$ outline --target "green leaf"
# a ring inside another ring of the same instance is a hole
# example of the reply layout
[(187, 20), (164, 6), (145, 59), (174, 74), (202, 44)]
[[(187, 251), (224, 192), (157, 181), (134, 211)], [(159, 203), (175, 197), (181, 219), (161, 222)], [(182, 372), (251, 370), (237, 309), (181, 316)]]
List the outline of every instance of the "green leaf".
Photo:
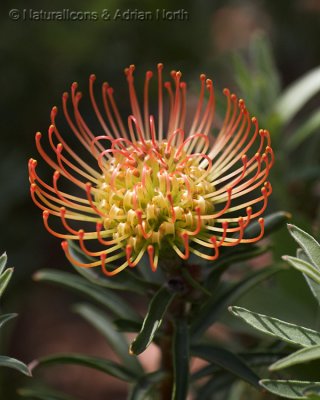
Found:
[(260, 331), (269, 335), (280, 339), (291, 344), (299, 346), (308, 347), (320, 344), (320, 333), (316, 331), (293, 324), (271, 317), (261, 314), (253, 312), (241, 307), (234, 307), (229, 307), (229, 311), (233, 313), (236, 316), (242, 319), (248, 324)]
[(0, 356), (0, 367), (7, 367), (15, 369), (28, 376), (31, 376), (31, 373), (29, 369), (25, 364), (20, 361), (10, 357), (4, 356)]
[(149, 373), (139, 378), (136, 383), (131, 390), (129, 395), (128, 400), (146, 400), (149, 398), (149, 394), (154, 391), (154, 386), (164, 379), (166, 375), (163, 371), (157, 371), (155, 372)]
[(229, 373), (218, 373), (212, 378), (207, 381), (203, 386), (198, 389), (196, 400), (212, 400), (213, 398), (213, 394), (217, 394), (220, 391), (224, 389), (229, 387), (230, 388), (235, 379), (234, 375), (233, 375)]
[[(250, 75), (252, 85), (255, 86), (260, 82), (260, 86), (264, 91), (260, 95), (264, 101), (269, 100), (266, 105), (270, 106), (278, 96), (280, 89), (280, 81), (274, 58), (272, 47), (268, 37), (264, 33), (258, 32), (253, 35), (253, 39), (250, 43), (250, 53), (252, 62), (256, 64), (256, 71), (259, 75), (256, 77), (259, 79), (252, 79), (252, 72)], [(263, 97), (268, 97), (264, 100)]]
[(11, 314), (4, 314), (0, 316), (0, 328), (8, 321), (13, 318), (14, 318), (19, 314), (13, 313), (9, 313)]
[(283, 256), (282, 259), (287, 262), (293, 267), (299, 271), (305, 274), (311, 278), (311, 279), (320, 284), (320, 270), (312, 264), (304, 261), (298, 258), (290, 256)]
[[(267, 236), (275, 231), (279, 229), (291, 218), (291, 214), (287, 212), (283, 211), (279, 211), (268, 215), (264, 218), (264, 236)], [(250, 224), (245, 230), (245, 238), (253, 238), (257, 237), (260, 233), (261, 228), (259, 222), (255, 220), (255, 221)]]
[(245, 246), (244, 251), (236, 251), (235, 253), (227, 254), (219, 259), (217, 261), (213, 266), (211, 266), (212, 270), (208, 276), (205, 281), (206, 286), (210, 289), (211, 293), (213, 293), (213, 290), (216, 288), (220, 281), (221, 276), (231, 264), (251, 259), (261, 255), (270, 250), (270, 246), (256, 246), (252, 245), (250, 246)]
[(132, 370), (138, 372), (142, 374), (143, 370), (137, 358), (131, 357), (128, 352), (128, 343), (124, 336), (120, 333), (115, 330), (113, 323), (104, 312), (93, 306), (89, 304), (77, 304), (72, 308), (86, 320), (104, 336), (107, 340), (111, 347), (115, 352), (121, 359), (126, 366)]
[(232, 303), (262, 281), (263, 281), (282, 270), (278, 267), (267, 267), (262, 270), (253, 272), (246, 278), (233, 286), (217, 298), (213, 295), (208, 301), (206, 301), (196, 316), (194, 316), (191, 328), (192, 341), (194, 341), (214, 323), (222, 312)]
[[(147, 290), (154, 288), (154, 284), (150, 283), (138, 278), (137, 274), (134, 274), (126, 269), (119, 274), (112, 277), (108, 277), (102, 274), (99, 269), (95, 268), (82, 268), (72, 264), (76, 271), (90, 282), (96, 285), (111, 289), (121, 290), (133, 292), (141, 294), (145, 294)], [(73, 242), (69, 240), (69, 247), (70, 253), (74, 259), (82, 263), (88, 263), (92, 262), (92, 258), (85, 255), (77, 245)]]
[(18, 394), (23, 397), (30, 398), (33, 400), (74, 400), (74, 398), (56, 391), (53, 391), (49, 389), (43, 388), (20, 388), (22, 389), (18, 389)]
[(47, 269), (38, 271), (34, 275), (34, 280), (39, 281), (43, 281), (55, 284), (72, 289), (86, 296), (109, 309), (114, 315), (120, 318), (128, 318), (139, 321), (140, 317), (121, 297), (106, 289), (98, 287), (86, 281), (82, 278), (70, 273)]
[(308, 400), (320, 400), (320, 395), (317, 395), (315, 394), (311, 391), (306, 391), (304, 394), (306, 395)]
[(13, 273), (13, 268), (8, 268), (1, 274), (0, 279), (0, 297), (1, 297), (5, 290), (10, 280)]
[(304, 395), (306, 389), (311, 385), (318, 387), (320, 387), (320, 382), (297, 381), (291, 380), (274, 380), (264, 379), (259, 382), (261, 386), (270, 392), (276, 395), (287, 398), (292, 399), (301, 399), (305, 400), (309, 399)]
[(215, 364), (209, 364), (199, 369), (191, 375), (191, 382), (193, 382), (204, 377), (217, 373), (221, 368)]
[(310, 278), (305, 274), (304, 273), (304, 278), (305, 278), (312, 293), (320, 305), (320, 284), (319, 284)]
[(140, 332), (136, 338), (131, 344), (130, 349), (130, 354), (135, 354), (137, 355), (141, 353), (149, 346), (153, 339), (158, 329), (160, 328), (165, 312), (177, 293), (172, 291), (169, 287), (163, 286), (154, 296), (150, 302), (147, 314), (145, 318)]
[(307, 347), (295, 352), (284, 358), (276, 362), (268, 368), (272, 371), (279, 370), (281, 369), (290, 367), (294, 365), (315, 360), (320, 358), (320, 345), (316, 345), (316, 346)]
[[(263, 353), (257, 352), (259, 353), (240, 353), (239, 356), (249, 367), (257, 367), (266, 366), (282, 357), (284, 354), (268, 353)], [(216, 374), (220, 369), (216, 364), (209, 364), (204, 367), (200, 369), (193, 373), (191, 378), (193, 382), (194, 381), (202, 378), (208, 375)]]
[[(316, 268), (317, 266), (320, 273), (320, 245), (313, 237), (296, 226), (291, 224), (287, 224), (289, 232), (299, 245), (303, 249)], [(320, 74), (320, 68), (319, 71)]]
[(0, 275), (1, 275), (3, 271), (6, 266), (7, 262), (7, 255), (5, 251), (0, 257)]
[(305, 140), (314, 133), (317, 132), (320, 128), (320, 111), (316, 110), (307, 121), (302, 124), (302, 126), (297, 129), (289, 138), (286, 143), (286, 146), (287, 150), (292, 150), (296, 148)]
[(320, 67), (318, 67), (305, 74), (303, 77), (296, 81), (287, 88), (278, 99), (275, 105), (275, 110), (281, 119), (282, 123), (288, 123), (295, 115), (320, 89)]
[(135, 333), (140, 331), (142, 326), (143, 321), (141, 319), (141, 322), (134, 321), (127, 319), (117, 319), (112, 321), (118, 331), (123, 332), (135, 332)]
[(56, 354), (52, 356), (45, 357), (35, 360), (29, 364), (29, 368), (33, 371), (33, 369), (39, 366), (47, 365), (66, 364), (72, 364), (85, 366), (93, 369), (101, 371), (107, 374), (115, 377), (121, 380), (131, 382), (136, 380), (138, 375), (133, 373), (132, 371), (125, 367), (109, 360), (104, 359), (75, 353), (66, 353), (62, 354)]
[(188, 325), (186, 319), (175, 319), (175, 326), (173, 344), (173, 353), (174, 375), (174, 384), (173, 391), (172, 400), (184, 400), (187, 398), (189, 379), (189, 350), (190, 346), (189, 341), (189, 330)]
[(280, 89), (278, 73), (275, 65), (271, 47), (267, 37), (259, 33), (254, 35), (250, 42), (249, 53), (249, 59), (242, 56), (235, 57), (233, 64), (236, 83), (240, 90), (240, 94), (245, 95), (246, 101), (249, 107), (253, 112), (263, 116), (268, 116), (277, 97)]
[(304, 392), (304, 395), (306, 395), (308, 399), (309, 400), (320, 400), (320, 386), (314, 385), (309, 385)]
[[(310, 278), (305, 274), (303, 274), (312, 293), (320, 305), (320, 284), (319, 284)], [(297, 251), (297, 257), (300, 259), (309, 263), (311, 263), (311, 261), (303, 249), (298, 248)]]
[(259, 387), (259, 377), (237, 356), (233, 353), (223, 348), (212, 345), (204, 345), (193, 345), (191, 348), (191, 352), (193, 356), (201, 358), (206, 360), (217, 365), (254, 386), (255, 387)]

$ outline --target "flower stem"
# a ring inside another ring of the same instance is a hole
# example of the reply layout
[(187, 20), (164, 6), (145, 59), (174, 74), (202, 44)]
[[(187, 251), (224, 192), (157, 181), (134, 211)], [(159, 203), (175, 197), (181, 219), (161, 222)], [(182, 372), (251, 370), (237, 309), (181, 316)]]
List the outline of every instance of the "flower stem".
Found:
[[(175, 297), (168, 310), (167, 315), (163, 323), (163, 328), (161, 337), (159, 339), (159, 346), (161, 353), (161, 370), (165, 372), (166, 376), (161, 383), (159, 399), (162, 400), (169, 400), (173, 399), (174, 381), (174, 373), (175, 375), (173, 357), (174, 349), (175, 321), (183, 319), (188, 319), (188, 309), (187, 304), (191, 299), (204, 294), (204, 290), (199, 290), (199, 288), (190, 283), (199, 280), (200, 274), (200, 267), (197, 265), (186, 265), (186, 264), (174, 272), (174, 274), (170, 271), (167, 276), (168, 280), (168, 285), (172, 290), (181, 293)], [(188, 276), (186, 278), (186, 270)]]
[(167, 373), (161, 384), (160, 391), (160, 400), (167, 400), (172, 398), (173, 387), (174, 383), (174, 375), (172, 349), (173, 329), (173, 325), (171, 321), (166, 321), (165, 334), (161, 339), (159, 345), (160, 343), (161, 357), (161, 369)]
[(172, 399), (172, 397), (174, 386), (174, 373), (173, 350), (174, 324), (174, 319), (179, 318), (185, 316), (186, 304), (184, 297), (180, 297), (175, 299), (171, 305), (169, 310), (168, 317), (165, 322), (164, 331), (159, 343), (161, 352), (161, 368), (166, 374), (166, 376), (162, 382), (161, 386), (160, 395), (160, 400), (168, 400)]

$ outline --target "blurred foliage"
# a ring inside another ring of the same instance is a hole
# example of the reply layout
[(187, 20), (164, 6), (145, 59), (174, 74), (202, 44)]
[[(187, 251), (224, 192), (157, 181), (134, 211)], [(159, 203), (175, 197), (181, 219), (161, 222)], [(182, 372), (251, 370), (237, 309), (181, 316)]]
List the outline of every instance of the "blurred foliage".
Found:
[[(7, 260), (7, 256), (4, 252), (0, 257), (0, 298), (1, 298), (9, 283), (11, 279), (13, 272), (13, 268), (6, 268)], [(14, 358), (2, 355), (0, 355), (0, 368), (5, 367), (15, 369), (28, 376), (31, 376), (31, 373), (29, 369), (25, 364), (18, 360)], [(18, 315), (10, 312), (9, 314), (0, 314), (0, 328), (2, 328), (4, 324), (13, 318), (14, 318)], [(5, 383), (0, 381), (0, 385)]]
[[(105, 2), (98, 0), (89, 3), (71, 0), (67, 7), (74, 10), (133, 9), (187, 9), (190, 17), (188, 21), (173, 22), (167, 21), (147, 22), (135, 21), (59, 22), (13, 21), (8, 18), (8, 11), (14, 6), (6, 0), (1, 5), (0, 45), (1, 53), (1, 114), (0, 175), (1, 186), (0, 209), (0, 254), (6, 247), (14, 265), (20, 265), (13, 278), (17, 282), (7, 297), (6, 306), (24, 311), (26, 302), (32, 303), (34, 294), (38, 289), (30, 281), (31, 272), (46, 267), (67, 264), (57, 242), (44, 232), (39, 214), (28, 195), (27, 159), (35, 153), (34, 134), (37, 130), (45, 131), (48, 125), (51, 105), (60, 105), (60, 95), (73, 81), (78, 80), (84, 88), (88, 77), (93, 71), (100, 80), (108, 79), (116, 89), (122, 111), (126, 108), (122, 69), (134, 62), (140, 71), (154, 67), (160, 60), (169, 68), (180, 68), (188, 80), (198, 81), (197, 74), (204, 72), (213, 77), (218, 94), (224, 86), (229, 86), (246, 101), (249, 110), (259, 118), (261, 126), (271, 131), (276, 160), (271, 179), (274, 189), (270, 210), (284, 209), (292, 214), (295, 223), (306, 229), (310, 227), (316, 235), (320, 225), (319, 188), (320, 126), (319, 115), (319, 77), (320, 49), (319, 2), (312, 0), (286, 0), (279, 2), (247, 0), (219, 0), (181, 1), (158, 0), (152, 7), (148, 1), (109, 0)], [(301, 317), (309, 326), (315, 318), (315, 311), (305, 285), (301, 281), (298, 273), (286, 271), (276, 276), (272, 286), (264, 285), (242, 297), (241, 306), (267, 307), (266, 311), (290, 301), (291, 307), (279, 306), (279, 317), (295, 321)], [(17, 327), (12, 342), (8, 341), (8, 349), (19, 356), (25, 353), (29, 343), (18, 335), (22, 329), (32, 335), (34, 327), (26, 317)], [(273, 249), (274, 259), (278, 260), (281, 255), (294, 249), (294, 243), (282, 229), (270, 236), (270, 242), (276, 244)], [(35, 0), (29, 8), (53, 10), (52, 3)], [(3, 395), (7, 400), (15, 397), (15, 384), (7, 385)], [(3, 372), (3, 379), (12, 383), (17, 377)], [(66, 8), (65, 3), (58, 1), (53, 5), (55, 10)], [(27, 6), (21, 0), (14, 3), (16, 9), (23, 9)], [(234, 398), (239, 399), (241, 390), (234, 386)], [(132, 284), (138, 292), (142, 283), (135, 280)], [(221, 110), (225, 105), (218, 95), (218, 105)], [(147, 382), (156, 381), (158, 377), (145, 377)], [(229, 323), (231, 318), (224, 314), (223, 319)], [(190, 83), (191, 91), (197, 85)], [(221, 377), (220, 383), (229, 378)]]
[[(300, 367), (300, 373), (306, 374), (306, 369), (310, 374), (308, 366), (311, 362), (319, 364), (320, 360), (320, 332), (313, 329), (308, 329), (303, 326), (289, 323), (266, 315), (253, 312), (241, 307), (230, 307), (229, 310), (236, 316), (244, 320), (247, 324), (264, 333), (274, 338), (279, 339), (289, 344), (289, 347), (303, 347), (297, 351), (293, 352), (284, 353), (285, 357), (274, 362), (269, 367), (269, 371), (274, 372), (282, 371), (281, 379), (264, 379), (260, 381), (260, 385), (272, 393), (285, 398), (304, 399), (311, 399), (315, 400), (320, 399), (320, 382), (311, 382), (309, 374), (307, 381), (303, 380), (293, 380), (290, 374), (286, 374), (281, 370), (297, 366)], [(290, 233), (299, 246), (296, 257), (283, 256), (283, 259), (299, 271), (302, 272), (319, 307), (320, 303), (320, 244), (310, 235), (296, 226), (287, 224)], [(318, 381), (320, 378), (319, 373), (317, 368), (315, 375)]]

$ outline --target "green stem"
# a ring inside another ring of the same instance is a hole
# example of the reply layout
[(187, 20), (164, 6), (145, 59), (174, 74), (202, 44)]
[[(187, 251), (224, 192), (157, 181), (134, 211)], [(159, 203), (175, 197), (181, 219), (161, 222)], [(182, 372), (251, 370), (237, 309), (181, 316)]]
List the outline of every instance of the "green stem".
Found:
[(161, 369), (166, 373), (165, 377), (161, 383), (160, 392), (160, 400), (171, 400), (172, 396), (174, 381), (173, 368), (172, 345), (173, 329), (172, 322), (167, 320), (167, 325), (165, 328), (165, 336), (162, 337), (159, 344), (161, 352)]
[[(161, 369), (165, 372), (166, 376), (161, 383), (159, 399), (163, 400), (170, 400), (174, 398), (172, 397), (174, 386), (174, 371), (173, 348), (174, 326), (174, 320), (188, 317), (186, 304), (197, 292), (204, 293), (199, 287), (195, 288), (194, 283), (199, 277), (199, 266), (194, 265), (190, 266), (186, 265), (182, 265), (180, 269), (174, 271), (176, 275), (170, 275), (168, 272), (168, 285), (177, 288), (179, 285), (181, 294), (174, 299), (169, 308), (164, 324), (163, 333), (159, 341), (159, 345), (161, 353)], [(188, 273), (184, 273), (184, 268)]]
[(169, 316), (165, 322), (164, 333), (160, 340), (161, 360), (161, 366), (162, 370), (166, 373), (166, 376), (162, 382), (160, 393), (160, 400), (171, 400), (174, 386), (174, 372), (173, 349), (174, 323), (174, 319), (185, 316), (186, 303), (184, 298), (180, 297), (175, 299), (171, 305), (170, 309), (168, 314)]

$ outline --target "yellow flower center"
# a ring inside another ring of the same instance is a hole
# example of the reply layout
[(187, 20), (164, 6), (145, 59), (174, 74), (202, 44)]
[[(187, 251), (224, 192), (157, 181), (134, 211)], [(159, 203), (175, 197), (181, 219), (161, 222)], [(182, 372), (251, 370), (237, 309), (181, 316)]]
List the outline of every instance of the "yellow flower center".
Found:
[(207, 166), (202, 157), (190, 157), (183, 149), (168, 145), (166, 141), (159, 143), (156, 148), (150, 140), (143, 143), (137, 142), (134, 147), (128, 148), (124, 151), (118, 150), (114, 152), (113, 157), (102, 163), (104, 172), (95, 191), (95, 200), (97, 207), (103, 216), (103, 222), (105, 229), (114, 229), (113, 239), (128, 237), (127, 244), (131, 245), (134, 252), (139, 252), (145, 245), (152, 244), (163, 245), (165, 236), (169, 241), (179, 239), (183, 232), (199, 230), (205, 222), (199, 216), (212, 213), (214, 208), (212, 202), (205, 199), (204, 195), (214, 192), (214, 188), (208, 179)]

